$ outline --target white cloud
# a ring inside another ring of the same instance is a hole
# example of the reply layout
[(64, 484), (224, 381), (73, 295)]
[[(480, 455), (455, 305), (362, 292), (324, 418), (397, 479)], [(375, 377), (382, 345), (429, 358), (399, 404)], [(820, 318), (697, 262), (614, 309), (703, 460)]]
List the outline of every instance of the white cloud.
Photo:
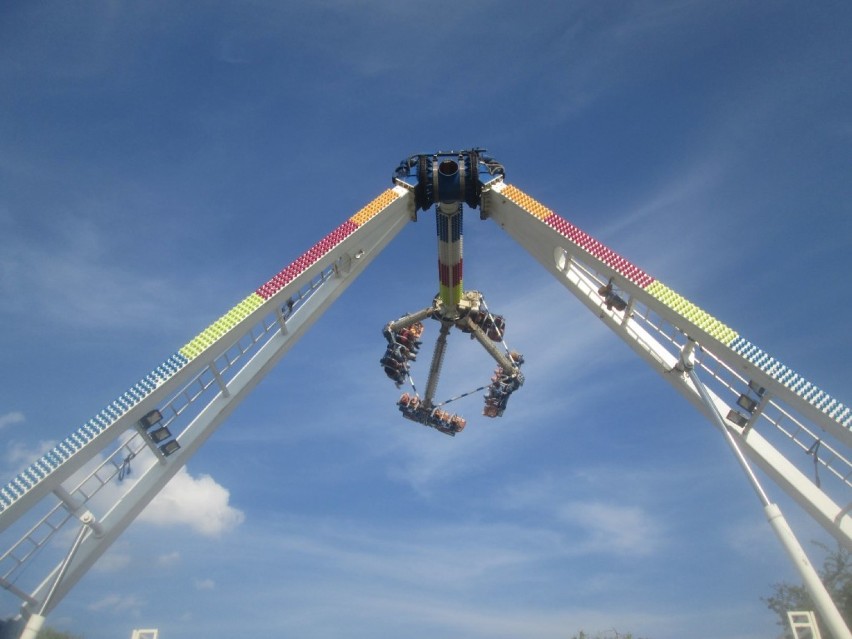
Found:
[(196, 590), (211, 590), (215, 589), (215, 580), (209, 579), (196, 579), (194, 583)]
[(203, 474), (196, 478), (191, 476), (183, 467), (140, 515), (139, 520), (162, 526), (186, 525), (203, 535), (214, 537), (230, 530), (242, 523), (245, 517), (243, 512), (229, 505), (230, 492), (218, 483), (209, 475)]
[(0, 416), (0, 429), (6, 428), (8, 426), (24, 422), (25, 418), (23, 413), (19, 411), (13, 411)]

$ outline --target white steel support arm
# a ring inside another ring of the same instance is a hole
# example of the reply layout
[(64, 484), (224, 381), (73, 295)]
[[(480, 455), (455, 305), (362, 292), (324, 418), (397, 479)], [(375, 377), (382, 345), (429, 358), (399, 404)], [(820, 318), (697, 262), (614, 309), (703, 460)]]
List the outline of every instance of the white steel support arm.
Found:
[[(775, 380), (728, 345), (742, 341), (737, 333), (655, 280), (639, 268), (513, 186), (500, 182), (494, 183), (482, 199), (483, 216), (491, 218), (659, 374), (711, 420), (713, 416), (690, 379), (679, 367), (681, 349), (691, 340), (699, 344), (696, 366), (704, 371), (713, 388), (706, 388), (711, 400), (748, 457), (848, 549), (852, 549), (852, 519), (847, 512), (852, 484), (852, 464), (848, 461), (849, 433), (845, 407), (837, 402), (818, 405), (833, 407), (826, 412), (811, 402), (812, 396), (800, 397), (782, 384), (790, 377)], [(803, 453), (818, 442), (827, 451), (819, 461), (829, 472), (830, 481), (814, 482), (800, 467), (813, 460)], [(807, 418), (819, 415), (816, 424)]]
[[(84, 531), (74, 553), (55, 566), (23, 599), (23, 611), (36, 617), (47, 615), (229, 415), (379, 253), (414, 216), (412, 196), (403, 188), (386, 191), (235, 307), (179, 351), (180, 358), (170, 358), (182, 364), (171, 376), (86, 442), (65, 461), (18, 495), (6, 488), (12, 498), (0, 512), (0, 529), (7, 528), (47, 497), (56, 501), (49, 513), (30, 527), (0, 558), (0, 586), (14, 585), (34, 556), (68, 521), (79, 521), (73, 514), (85, 506), (97, 512), (96, 525)], [(120, 497), (107, 505), (94, 496), (106, 485), (121, 486)], [(151, 432), (165, 426), (171, 433), (165, 444), (154, 444)], [(134, 480), (122, 479), (132, 463)], [(149, 425), (144, 418), (156, 412), (155, 423)], [(9, 591), (25, 594), (19, 583)], [(35, 465), (50, 470), (41, 459)]]

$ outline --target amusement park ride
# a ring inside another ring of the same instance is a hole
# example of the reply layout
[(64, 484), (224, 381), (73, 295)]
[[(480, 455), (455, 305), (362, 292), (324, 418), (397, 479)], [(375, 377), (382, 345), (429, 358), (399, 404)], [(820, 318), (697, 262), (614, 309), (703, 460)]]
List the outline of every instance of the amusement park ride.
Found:
[[(451, 329), (466, 332), (484, 348), (497, 364), (491, 382), (472, 392), (484, 391), (484, 417), (501, 417), (511, 395), (523, 385), (523, 356), (505, 344), (505, 318), (490, 311), (481, 292), (462, 289), (462, 208), (478, 209), (481, 220), (492, 220), (524, 248), (599, 319), (719, 428), (754, 488), (771, 525), (796, 566), (835, 639), (852, 636), (778, 508), (766, 495), (750, 465), (755, 464), (846, 548), (852, 551), (852, 467), (847, 452), (852, 442), (852, 411), (729, 327), (505, 180), (503, 167), (478, 148), (466, 151), (416, 155), (404, 160), (393, 174), (393, 185), (249, 295), (0, 490), (0, 529), (6, 549), (0, 557), (0, 586), (21, 601), (20, 636), (33, 639), (49, 613), (227, 417), (406, 224), (434, 206), (437, 220), (439, 293), (426, 308), (388, 323), (382, 330), (387, 343), (380, 365), (397, 387), (408, 386), (397, 403), (403, 417), (454, 437), (464, 429), (467, 420), (442, 408), (452, 400), (436, 401), (437, 385)], [(409, 373), (429, 321), (439, 326), (424, 393), (420, 395)], [(27, 569), (44, 546), (57, 543), (66, 524), (79, 530), (62, 560), (39, 577)], [(120, 482), (132, 461), (135, 482)]]

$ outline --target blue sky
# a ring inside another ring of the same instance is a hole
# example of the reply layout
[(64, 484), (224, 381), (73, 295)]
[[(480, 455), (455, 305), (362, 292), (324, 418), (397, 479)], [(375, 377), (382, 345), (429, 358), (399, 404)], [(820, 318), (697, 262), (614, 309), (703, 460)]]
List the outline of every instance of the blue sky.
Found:
[[(741, 2), (269, 2), (257, 2), (6, 3), (0, 12), (0, 342), (5, 364), (0, 387), (0, 468), (5, 481), (383, 190), (399, 160), (413, 153), (482, 146), (504, 164), (510, 181), (848, 403), (852, 397), (849, 256), (852, 245), (852, 9), (847, 3)], [(160, 497), (53, 613), (48, 623), (93, 639), (128, 636), (133, 628), (159, 628), (164, 639), (205, 636), (555, 638), (614, 629), (652, 639), (769, 637), (780, 632), (761, 600), (775, 583), (795, 576), (719, 434), (494, 225), (467, 214), (464, 284), (484, 292), (491, 308), (507, 317), (507, 341), (526, 355), (526, 383), (500, 421), (479, 418), (480, 399), (459, 408), (470, 420), (462, 436), (449, 438), (401, 419), (394, 406), (398, 393), (380, 370), (385, 322), (428, 304), (437, 290), (432, 212), (409, 225), (204, 447)], [(441, 379), (448, 395), (487, 382), (488, 360), (470, 361), (451, 337), (449, 357), (457, 360)], [(827, 537), (773, 486), (767, 485), (804, 543)], [(12, 614), (18, 603), (3, 593), (0, 614)]]

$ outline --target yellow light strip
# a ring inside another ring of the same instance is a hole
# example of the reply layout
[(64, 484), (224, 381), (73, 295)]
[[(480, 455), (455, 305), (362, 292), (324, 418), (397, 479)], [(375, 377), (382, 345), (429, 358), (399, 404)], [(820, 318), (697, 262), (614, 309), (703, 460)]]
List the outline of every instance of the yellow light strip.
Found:
[(507, 183), (504, 188), (500, 191), (501, 195), (512, 201), (535, 217), (543, 220), (553, 213), (552, 211), (519, 189)]
[(367, 222), (399, 197), (399, 195), (394, 189), (388, 189), (373, 200), (351, 217), (348, 219), (359, 226)]
[(265, 300), (255, 291), (212, 324), (179, 350), (179, 352), (190, 360), (193, 359), (237, 325), (263, 304)]
[(728, 345), (738, 336), (737, 332), (668, 287), (658, 281), (655, 281), (645, 289), (654, 298), (673, 310), (723, 344)]

